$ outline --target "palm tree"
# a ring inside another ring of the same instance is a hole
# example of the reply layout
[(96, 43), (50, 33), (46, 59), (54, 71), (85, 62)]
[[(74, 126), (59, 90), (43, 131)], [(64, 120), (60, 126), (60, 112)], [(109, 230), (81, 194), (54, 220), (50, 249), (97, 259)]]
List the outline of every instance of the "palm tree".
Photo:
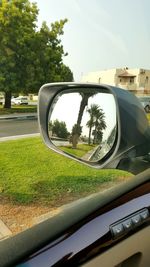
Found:
[(94, 136), (93, 140), (93, 144), (97, 143), (98, 142), (100, 143), (102, 140), (103, 134), (103, 130), (106, 129), (105, 115), (102, 109), (99, 109), (96, 115), (95, 125), (95, 129), (93, 131), (93, 136)]
[(95, 104), (93, 104), (90, 106), (91, 107), (87, 109), (87, 113), (88, 112), (90, 116), (90, 120), (88, 121), (86, 125), (89, 127), (89, 134), (88, 142), (89, 146), (91, 142), (91, 137), (92, 127), (94, 127), (96, 118), (97, 118), (99, 109), (99, 106)]
[(96, 92), (94, 89), (92, 93), (90, 88), (90, 91), (81, 92), (80, 94), (82, 97), (82, 99), (80, 105), (78, 116), (76, 124), (76, 132), (72, 133), (73, 147), (74, 148), (76, 148), (77, 147), (78, 139), (80, 135), (79, 134), (81, 128), (82, 130), (81, 123), (82, 119), (85, 108), (88, 104), (88, 101), (90, 97), (92, 97), (97, 94), (97, 90)]
[[(86, 111), (88, 112), (90, 116), (90, 119), (87, 123), (88, 128), (89, 126), (89, 140), (88, 142), (90, 145), (91, 141), (91, 132), (94, 137), (93, 140), (93, 144), (98, 143), (96, 142), (101, 142), (103, 135), (103, 130), (106, 128), (105, 117), (103, 110), (98, 106), (100, 105), (92, 104), (88, 110)], [(95, 126), (95, 127), (92, 133), (92, 128)]]

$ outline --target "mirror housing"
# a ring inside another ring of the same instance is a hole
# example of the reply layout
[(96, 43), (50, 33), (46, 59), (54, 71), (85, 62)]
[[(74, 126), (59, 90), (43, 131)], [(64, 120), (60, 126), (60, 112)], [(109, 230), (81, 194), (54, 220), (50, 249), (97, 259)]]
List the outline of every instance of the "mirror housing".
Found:
[[(40, 129), (43, 139), (46, 145), (51, 149), (57, 152), (70, 158), (72, 158), (89, 166), (92, 166), (96, 168), (116, 168), (137, 173), (144, 169), (148, 168), (149, 161), (144, 167), (144, 161), (140, 169), (137, 167), (139, 160), (141, 163), (141, 158), (142, 158), (148, 155), (150, 151), (150, 129), (146, 115), (142, 106), (137, 98), (131, 93), (123, 89), (111, 86), (94, 84), (86, 83), (53, 83), (51, 84), (46, 84), (42, 86), (39, 92), (38, 113), (38, 117)], [(48, 125), (49, 119), (49, 111), (54, 104), (54, 99), (57, 99), (58, 94), (63, 94), (67, 89), (70, 92), (74, 90), (80, 90), (81, 88), (84, 90), (90, 89), (91, 91), (96, 89), (99, 93), (108, 93), (113, 95), (115, 100), (116, 107), (116, 111), (117, 129), (115, 141), (113, 147), (105, 157), (95, 162), (85, 161), (87, 160), (76, 158), (76, 157), (65, 152), (56, 147), (51, 141), (49, 137)], [(133, 166), (137, 166), (134, 168)]]

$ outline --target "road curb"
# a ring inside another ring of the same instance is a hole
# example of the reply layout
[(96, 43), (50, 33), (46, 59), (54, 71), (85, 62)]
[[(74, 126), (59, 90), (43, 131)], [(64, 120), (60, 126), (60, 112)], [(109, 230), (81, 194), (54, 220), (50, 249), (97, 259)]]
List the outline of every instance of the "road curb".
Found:
[(2, 220), (0, 220), (0, 241), (1, 241), (6, 238), (8, 238), (11, 234), (12, 236), (12, 233), (8, 227), (6, 226)]
[(33, 133), (31, 134), (18, 135), (14, 136), (0, 137), (0, 142), (2, 142), (16, 140), (27, 138), (38, 137), (40, 136), (40, 133)]
[(25, 119), (37, 119), (38, 116), (36, 115), (18, 115), (20, 116), (14, 115), (16, 116), (0, 116), (0, 120), (10, 120)]

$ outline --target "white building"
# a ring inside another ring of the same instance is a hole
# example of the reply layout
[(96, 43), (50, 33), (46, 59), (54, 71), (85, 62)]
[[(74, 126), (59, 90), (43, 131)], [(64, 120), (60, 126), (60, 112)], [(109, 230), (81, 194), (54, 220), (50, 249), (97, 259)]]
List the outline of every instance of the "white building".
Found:
[(134, 93), (135, 94), (141, 95), (145, 94), (150, 95), (150, 70), (142, 69), (137, 69), (120, 68), (116, 69), (112, 69), (101, 71), (92, 72), (82, 77), (82, 82), (92, 82), (102, 84), (106, 84), (120, 87), (121, 88), (128, 90)]

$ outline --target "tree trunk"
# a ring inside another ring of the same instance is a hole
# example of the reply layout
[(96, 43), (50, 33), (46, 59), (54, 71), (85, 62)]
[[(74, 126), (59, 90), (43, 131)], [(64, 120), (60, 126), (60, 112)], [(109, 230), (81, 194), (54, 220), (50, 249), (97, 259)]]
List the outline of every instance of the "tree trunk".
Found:
[(79, 135), (78, 134), (74, 134), (72, 137), (72, 148), (76, 149), (77, 147)]
[(11, 92), (6, 92), (5, 95), (5, 101), (4, 108), (11, 108), (11, 94), (12, 96)]
[(72, 144), (73, 144), (72, 148), (77, 148), (78, 140), (79, 136), (80, 136), (78, 132), (78, 130), (81, 124), (81, 122), (83, 115), (84, 110), (88, 103), (88, 100), (89, 96), (85, 95), (86, 96), (82, 96), (84, 97), (82, 98), (79, 111), (76, 126), (77, 124), (76, 130), (77, 128), (77, 132), (74, 133), (72, 137)]
[(81, 102), (80, 107), (79, 114), (78, 112), (77, 126), (80, 126), (83, 114), (84, 110), (88, 103), (89, 96), (88, 95), (84, 95)]
[(90, 146), (91, 142), (91, 133), (92, 127), (89, 128), (89, 134), (88, 143)]
[(97, 128), (95, 124), (94, 134), (93, 143), (94, 144), (96, 144), (97, 134), (97, 130), (96, 132)]

